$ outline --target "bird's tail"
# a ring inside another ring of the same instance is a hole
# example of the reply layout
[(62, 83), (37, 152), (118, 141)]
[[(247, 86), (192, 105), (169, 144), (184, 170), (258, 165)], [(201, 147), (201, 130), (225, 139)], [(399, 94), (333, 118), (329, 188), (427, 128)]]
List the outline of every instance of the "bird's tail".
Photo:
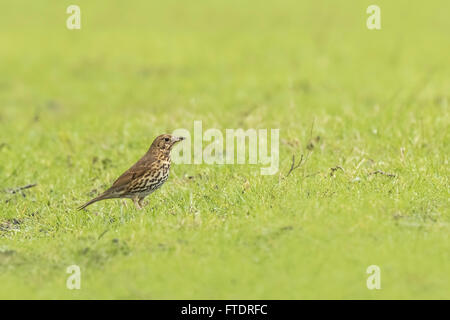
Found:
[(76, 209), (81, 210), (94, 203), (98, 201), (104, 200), (110, 198), (110, 195), (105, 193), (87, 202), (81, 206)]

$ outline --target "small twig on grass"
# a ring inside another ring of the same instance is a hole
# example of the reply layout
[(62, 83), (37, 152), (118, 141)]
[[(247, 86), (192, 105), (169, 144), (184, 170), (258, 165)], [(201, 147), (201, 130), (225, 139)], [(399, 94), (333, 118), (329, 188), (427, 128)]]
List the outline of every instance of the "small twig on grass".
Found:
[[(31, 184), (19, 187), (12, 189), (8, 189), (0, 190), (2, 192), (10, 193), (11, 194), (15, 194), (20, 193), (25, 199), (26, 195), (23, 191), (24, 190), (37, 186), (36, 182), (35, 184)], [(8, 198), (10, 199), (5, 200), (5, 203), (9, 203), (13, 197)]]
[[(295, 160), (295, 156), (293, 153), (292, 158), (292, 163), (290, 168), (288, 172), (284, 178), (286, 178), (296, 169), (300, 167), (305, 164), (308, 160), (313, 148), (309, 148), (309, 143), (306, 148), (309, 150), (305, 158), (303, 154), (302, 153), (300, 159), (296, 165)], [(315, 118), (313, 118), (313, 119), (310, 130), (310, 144), (312, 140), (312, 138), (315, 122)], [(319, 137), (318, 137), (319, 139), (321, 138)]]
[(9, 189), (9, 190), (7, 189), (6, 191), (12, 194), (14, 194), (24, 190), (27, 189), (37, 186), (36, 182), (35, 184), (30, 184), (25, 186), (14, 188), (16, 189)]
[(292, 156), (292, 163), (289, 171), (286, 175), (287, 178), (293, 171), (301, 166), (307, 162), (310, 153), (308, 153), (305, 159), (303, 154), (302, 154), (300, 159), (297, 164), (296, 166), (295, 161), (295, 155)]
[(389, 177), (397, 177), (397, 175), (396, 174), (388, 173), (385, 172), (380, 170), (376, 170), (376, 171), (370, 173), (369, 175), (374, 175), (378, 174), (385, 175)]

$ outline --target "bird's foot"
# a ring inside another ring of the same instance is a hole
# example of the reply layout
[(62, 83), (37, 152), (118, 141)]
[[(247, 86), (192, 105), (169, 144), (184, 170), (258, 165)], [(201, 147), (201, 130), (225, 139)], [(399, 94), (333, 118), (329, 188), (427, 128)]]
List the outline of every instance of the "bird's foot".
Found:
[(140, 200), (139, 202), (138, 198), (133, 198), (134, 205), (135, 205), (138, 210), (141, 210), (142, 208), (140, 204)]
[(148, 205), (149, 203), (149, 201), (144, 201), (144, 198), (143, 198), (139, 200), (138, 203), (141, 207), (142, 208)]

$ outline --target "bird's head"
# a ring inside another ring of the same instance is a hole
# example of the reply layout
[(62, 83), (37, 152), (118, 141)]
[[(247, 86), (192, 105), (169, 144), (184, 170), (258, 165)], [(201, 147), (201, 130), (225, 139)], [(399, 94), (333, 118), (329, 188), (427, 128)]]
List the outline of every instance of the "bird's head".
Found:
[(160, 152), (166, 153), (170, 153), (170, 151), (175, 144), (185, 139), (186, 138), (182, 137), (173, 136), (169, 134), (165, 134), (158, 136), (153, 142), (150, 148), (150, 150), (156, 150)]

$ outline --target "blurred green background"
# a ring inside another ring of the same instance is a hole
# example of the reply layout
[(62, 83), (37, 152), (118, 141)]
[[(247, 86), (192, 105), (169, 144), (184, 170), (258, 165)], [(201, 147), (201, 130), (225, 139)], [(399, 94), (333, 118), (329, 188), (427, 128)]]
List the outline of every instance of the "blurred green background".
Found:
[[(450, 30), (449, 1), (216, 1), (104, 1), (18, 0), (1, 2), (0, 29), (0, 298), (111, 298), (310, 299), (449, 298), (449, 152)], [(261, 176), (256, 166), (175, 165), (165, 186), (150, 197), (151, 204), (142, 212), (114, 200), (95, 204), (85, 213), (74, 209), (105, 188), (145, 152), (155, 136), (179, 128), (193, 129), (193, 120), (203, 120), (203, 128), (280, 128), (280, 172), (273, 176)], [(66, 266), (79, 264), (82, 274), (82, 290), (66, 289)], [(382, 30), (371, 31), (366, 28), (366, 8), (372, 4), (380, 5)], [(381, 266), (381, 290), (367, 290), (365, 269), (372, 264)], [(81, 30), (66, 29), (66, 8), (73, 3), (81, 7)], [(286, 177), (293, 155), (309, 154), (307, 163)], [(32, 183), (38, 186), (15, 194), (10, 190)], [(379, 170), (397, 175), (393, 177), (372, 173)]]

